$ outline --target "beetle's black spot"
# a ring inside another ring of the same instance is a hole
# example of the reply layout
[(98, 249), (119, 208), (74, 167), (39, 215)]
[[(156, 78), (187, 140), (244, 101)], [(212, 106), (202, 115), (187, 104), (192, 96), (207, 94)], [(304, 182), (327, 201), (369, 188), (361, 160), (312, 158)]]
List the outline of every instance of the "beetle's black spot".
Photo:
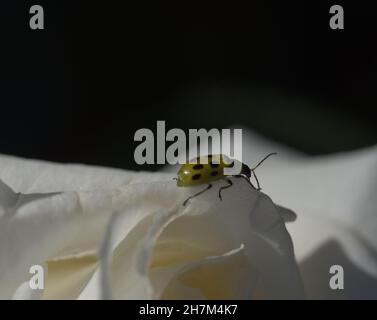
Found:
[(201, 176), (201, 174), (196, 174), (192, 176), (192, 180), (199, 180)]
[(212, 168), (218, 168), (219, 166), (219, 164), (210, 162), (211, 169)]
[(213, 176), (217, 176), (219, 172), (217, 171), (212, 171), (210, 175)]
[(201, 164), (197, 164), (193, 166), (194, 171), (195, 170), (199, 170), (203, 169), (203, 165)]

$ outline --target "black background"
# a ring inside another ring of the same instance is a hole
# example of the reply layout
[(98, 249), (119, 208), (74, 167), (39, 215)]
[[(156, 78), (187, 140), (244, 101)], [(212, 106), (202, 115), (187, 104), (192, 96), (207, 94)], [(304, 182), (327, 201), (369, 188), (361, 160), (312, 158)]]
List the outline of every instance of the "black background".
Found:
[[(357, 148), (377, 143), (376, 79), (377, 61), (375, 48), (377, 12), (367, 2), (323, 1), (307, 1), (299, 3), (282, 1), (251, 1), (247, 3), (234, 1), (105, 1), (2, 1), (2, 27), (0, 104), (1, 108), (0, 153), (64, 162), (78, 162), (126, 168), (154, 169), (158, 166), (137, 167), (133, 160), (134, 143), (133, 136), (138, 128), (156, 128), (156, 120), (166, 120), (168, 128), (222, 128), (234, 124), (249, 127), (273, 139), (292, 146), (310, 154), (322, 154)], [(344, 5), (346, 29), (333, 31), (329, 27), (329, 7), (334, 4)], [(29, 7), (34, 4), (42, 5), (45, 12), (45, 30), (32, 31), (29, 27)]]

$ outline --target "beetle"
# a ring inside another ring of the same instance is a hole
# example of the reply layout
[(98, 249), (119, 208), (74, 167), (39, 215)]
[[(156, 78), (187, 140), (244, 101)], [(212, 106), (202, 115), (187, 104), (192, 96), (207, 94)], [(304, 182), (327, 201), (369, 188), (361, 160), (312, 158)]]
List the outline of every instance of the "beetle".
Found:
[[(228, 184), (219, 188), (218, 195), (221, 201), (222, 199), (221, 192), (233, 185), (232, 181), (227, 177), (236, 177), (245, 179), (251, 186), (253, 188), (260, 191), (261, 189), (258, 179), (254, 171), (268, 158), (278, 153), (270, 153), (261, 160), (255, 167), (251, 168), (247, 165), (241, 162), (241, 170), (239, 174), (235, 175), (224, 175), (224, 168), (230, 168), (234, 166), (234, 162), (230, 162), (225, 155), (209, 155), (195, 158), (195, 161), (192, 160), (188, 163), (182, 164), (175, 179), (178, 187), (188, 187), (207, 184), (207, 187), (203, 190), (189, 197), (183, 203), (184, 207), (188, 201), (202, 194), (211, 188), (212, 188), (212, 182), (221, 179), (225, 180)], [(250, 179), (253, 174), (257, 184), (257, 188), (253, 185)]]

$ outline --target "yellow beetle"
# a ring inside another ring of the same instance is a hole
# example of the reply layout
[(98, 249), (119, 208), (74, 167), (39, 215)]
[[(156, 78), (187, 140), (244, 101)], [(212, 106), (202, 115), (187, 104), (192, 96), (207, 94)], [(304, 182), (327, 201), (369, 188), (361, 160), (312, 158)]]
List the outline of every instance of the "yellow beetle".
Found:
[[(221, 192), (233, 185), (232, 181), (228, 178), (229, 176), (224, 174), (224, 168), (229, 168), (234, 166), (234, 162), (230, 163), (229, 159), (224, 155), (208, 155), (194, 159), (197, 161), (191, 161), (181, 166), (178, 172), (177, 182), (177, 186), (182, 187), (188, 187), (207, 184), (207, 187), (203, 190), (191, 196), (183, 202), (183, 206), (185, 206), (189, 200), (203, 193), (211, 188), (212, 186), (211, 182), (222, 179), (226, 180), (228, 184), (220, 188), (218, 194), (221, 201), (222, 199)], [(241, 162), (241, 172), (236, 175), (231, 175), (234, 177), (244, 178), (253, 188), (259, 191), (261, 190), (258, 179), (254, 172), (266, 159), (272, 155), (276, 155), (276, 153), (271, 153), (264, 157), (253, 169)], [(252, 173), (257, 182), (257, 188), (249, 181)]]

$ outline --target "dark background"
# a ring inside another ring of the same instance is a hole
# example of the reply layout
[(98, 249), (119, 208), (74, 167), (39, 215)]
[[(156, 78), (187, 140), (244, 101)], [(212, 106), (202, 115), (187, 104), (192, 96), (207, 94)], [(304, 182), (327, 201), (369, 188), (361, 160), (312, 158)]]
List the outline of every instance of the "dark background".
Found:
[[(0, 102), (1, 110), (0, 153), (64, 162), (77, 162), (126, 168), (154, 169), (158, 166), (137, 167), (133, 160), (135, 130), (148, 127), (155, 131), (157, 120), (166, 120), (168, 128), (221, 128), (231, 125), (242, 125), (310, 154), (324, 154), (357, 148), (377, 143), (376, 78), (377, 71), (376, 32), (377, 12), (365, 2), (325, 1), (307, 1), (299, 3), (282, 1), (251, 1), (247, 3), (234, 1), (138, 1), (134, 3), (109, 1), (2, 1), (1, 77)], [(345, 30), (334, 31), (329, 28), (329, 7), (334, 4), (343, 4), (345, 13)], [(45, 30), (32, 31), (29, 27), (29, 8), (34, 4), (43, 5), (45, 12)]]

